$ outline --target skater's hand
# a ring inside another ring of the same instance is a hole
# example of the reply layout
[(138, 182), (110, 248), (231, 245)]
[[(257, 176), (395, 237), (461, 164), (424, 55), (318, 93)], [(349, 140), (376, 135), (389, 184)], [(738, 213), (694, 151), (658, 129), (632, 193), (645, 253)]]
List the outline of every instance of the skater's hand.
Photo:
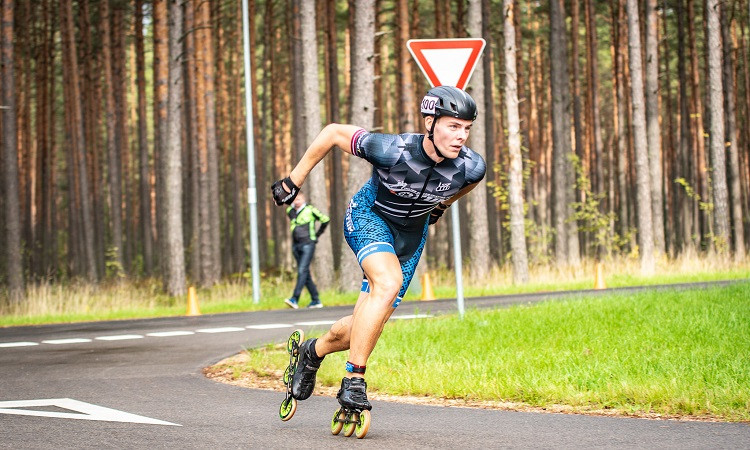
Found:
[(442, 216), (445, 211), (448, 207), (448, 206), (442, 203), (438, 203), (434, 209), (430, 212), (429, 221), (429, 225), (432, 225), (436, 223)]
[(274, 201), (278, 207), (283, 204), (291, 204), (299, 192), (299, 187), (295, 185), (293, 181), (288, 176), (282, 180), (279, 180), (272, 184), (271, 190)]

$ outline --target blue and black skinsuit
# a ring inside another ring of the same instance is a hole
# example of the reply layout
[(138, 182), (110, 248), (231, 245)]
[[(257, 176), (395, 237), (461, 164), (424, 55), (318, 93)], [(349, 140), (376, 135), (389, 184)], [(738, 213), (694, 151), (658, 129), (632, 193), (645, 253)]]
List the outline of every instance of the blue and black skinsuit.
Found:
[[(429, 213), (439, 203), (448, 200), (465, 187), (483, 180), (486, 170), (486, 163), (479, 154), (464, 145), (455, 160), (446, 158), (438, 164), (428, 156), (423, 147), (424, 135), (411, 133), (395, 135), (369, 133), (362, 129), (353, 134), (351, 145), (351, 153), (368, 161), (373, 165), (372, 176), (350, 201), (344, 220), (344, 234), (347, 242), (356, 255), (360, 265), (365, 258), (373, 253), (386, 252), (394, 253), (398, 257), (403, 275), (403, 283), (393, 307), (398, 306), (410, 283), (422, 253), (427, 235)], [(369, 285), (365, 277), (362, 284), (362, 292), (369, 292)]]
[[(325, 229), (330, 221), (329, 217), (323, 214), (316, 208), (309, 204), (305, 204), (297, 211), (292, 205), (287, 208), (286, 212), (291, 221), (290, 228), (293, 238), (292, 251), (298, 266), (298, 275), (292, 298), (296, 302), (300, 297), (303, 287), (307, 287), (312, 299), (312, 304), (320, 301), (317, 287), (313, 281), (309, 268), (314, 252), (318, 237)], [(316, 231), (316, 222), (320, 222), (320, 228)]]

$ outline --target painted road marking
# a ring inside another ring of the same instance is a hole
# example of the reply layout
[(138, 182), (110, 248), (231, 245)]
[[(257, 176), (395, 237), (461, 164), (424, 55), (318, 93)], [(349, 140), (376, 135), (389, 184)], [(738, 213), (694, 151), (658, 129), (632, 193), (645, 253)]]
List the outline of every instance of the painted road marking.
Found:
[(267, 329), (288, 328), (295, 326), (291, 324), (283, 324), (279, 323), (277, 324), (268, 324), (256, 325), (252, 325), (245, 327), (248, 329), (252, 329), (263, 330)]
[[(187, 331), (181, 330), (149, 333), (145, 336), (154, 337), (162, 337), (183, 336), (192, 335), (196, 333), (220, 333), (245, 331), (245, 329), (264, 330), (269, 329), (290, 328), (296, 326), (311, 326), (330, 325), (337, 322), (333, 320), (316, 321), (296, 322), (295, 324), (277, 323), (250, 325), (244, 327), (223, 327), (199, 329), (194, 331)], [(42, 344), (51, 344), (55, 345), (85, 343), (92, 342), (92, 339), (84, 338), (70, 338), (66, 339), (54, 339), (41, 341)], [(145, 338), (143, 335), (131, 334), (122, 335), (102, 336), (93, 339), (104, 341), (113, 341), (139, 339)], [(20, 341), (18, 342), (6, 342), (0, 343), (0, 348), (10, 348), (15, 347), (36, 346), (40, 344), (36, 342)], [(433, 315), (425, 314), (413, 314), (409, 315), (404, 315), (392, 316), (393, 319), (419, 319), (433, 317)]]
[(22, 347), (27, 346), (34, 346), (39, 345), (38, 343), (34, 342), (6, 342), (4, 343), (0, 343), (0, 348)]
[(109, 341), (130, 340), (137, 339), (141, 339), (145, 336), (132, 334), (130, 335), (119, 335), (105, 336), (97, 337), (94, 339), (98, 340)]
[[(18, 415), (74, 419), (100, 421), (135, 423), (161, 425), (181, 426), (181, 425), (111, 409), (67, 398), (60, 399), (50, 399), (15, 401), (6, 401), (0, 402), (0, 414)], [(22, 408), (44, 407), (51, 406), (74, 411), (73, 413), (42, 411)]]
[(62, 344), (68, 344), (83, 343), (92, 342), (92, 340), (90, 339), (76, 338), (73, 338), (69, 339), (65, 339), (47, 340), (43, 340), (42, 343), (49, 344), (59, 345)]
[(183, 336), (196, 334), (194, 332), (190, 331), (169, 331), (167, 332), (160, 332), (148, 333), (147, 336), (158, 337), (162, 337)]
[(329, 325), (336, 323), (336, 321), (332, 320), (323, 320), (321, 321), (297, 322), (295, 324), (295, 325), (306, 326)]
[(433, 315), (423, 314), (413, 314), (409, 315), (404, 315), (392, 316), (391, 319), (418, 319), (434, 317)]
[(223, 333), (228, 332), (245, 331), (245, 328), (233, 327), (220, 327), (218, 328), (212, 328), (202, 329), (196, 330), (196, 332), (203, 333)]

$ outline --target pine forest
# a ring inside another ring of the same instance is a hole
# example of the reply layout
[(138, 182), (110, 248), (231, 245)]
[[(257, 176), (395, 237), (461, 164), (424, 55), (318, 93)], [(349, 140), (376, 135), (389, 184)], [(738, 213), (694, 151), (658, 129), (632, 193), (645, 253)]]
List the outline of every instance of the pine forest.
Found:
[[(123, 279), (157, 279), (167, 295), (183, 295), (189, 283), (206, 287), (248, 272), (251, 261), (243, 29), (243, 14), (249, 17), (250, 76), (260, 267), (263, 274), (289, 270), (293, 265), (288, 218), (270, 197), (269, 185), (287, 176), (318, 132), (329, 122), (350, 123), (378, 133), (427, 132), (418, 105), (430, 86), (406, 48), (408, 39), (483, 37), (487, 44), (466, 90), (477, 100), (479, 113), (467, 145), (485, 157), (489, 171), (480, 186), (459, 202), (464, 269), (474, 280), (487, 276), (493, 267), (511, 265), (515, 282), (525, 283), (530, 266), (574, 267), (584, 261), (623, 257), (636, 258), (645, 273), (661, 260), (688, 254), (744, 259), (750, 236), (750, 0), (153, 0), (0, 0), (0, 141), (2, 145), (0, 217), (3, 232), (0, 283), (8, 302), (22, 302), (29, 284), (81, 280), (94, 284)], [(333, 151), (302, 187), (309, 200), (333, 221), (316, 247), (315, 280), (322, 289), (356, 290), (361, 274), (340, 230), (348, 200), (370, 176), (371, 166), (341, 151)], [(431, 229), (423, 259), (428, 267), (453, 268), (451, 220), (443, 220)]]

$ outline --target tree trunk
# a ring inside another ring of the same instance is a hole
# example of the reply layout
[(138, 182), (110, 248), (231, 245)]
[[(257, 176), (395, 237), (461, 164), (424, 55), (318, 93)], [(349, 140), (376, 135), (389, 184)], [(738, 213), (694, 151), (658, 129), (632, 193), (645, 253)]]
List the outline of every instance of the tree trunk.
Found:
[(520, 120), (519, 116), (516, 77), (516, 56), (514, 23), (515, 5), (514, 0), (503, 0), (505, 50), (504, 51), (505, 67), (505, 101), (507, 113), (510, 165), (509, 178), (510, 229), (514, 284), (522, 284), (528, 282), (529, 276), (524, 220), (523, 185), (523, 173), (521, 149)]
[(80, 191), (81, 221), (83, 232), (83, 265), (88, 280), (94, 282), (98, 280), (94, 247), (94, 226), (90, 200), (85, 147), (79, 78), (78, 61), (72, 12), (72, 5), (70, 0), (62, 0), (60, 4), (60, 10), (61, 32), (63, 52), (63, 64), (68, 66), (67, 77), (63, 84), (64, 90), (65, 102), (70, 104), (70, 113), (69, 122), (72, 140), (72, 150), (74, 154), (74, 162), (77, 166), (79, 187)]
[(102, 45), (105, 85), (106, 117), (108, 164), (108, 177), (110, 196), (110, 215), (112, 226), (112, 246), (108, 252), (114, 263), (115, 277), (124, 269), (123, 252), (122, 193), (121, 189), (122, 183), (119, 149), (116, 138), (117, 134), (115, 91), (114, 83), (112, 46), (110, 26), (111, 22), (109, 0), (102, 0), (101, 5)]
[[(700, 81), (697, 42), (695, 35), (695, 23), (694, 1), (687, 0), (688, 28), (688, 39), (691, 63), (692, 105), (691, 117), (695, 119), (695, 126), (690, 128), (694, 129), (694, 146), (695, 152), (693, 158), (698, 162), (694, 165), (696, 186), (694, 186), (703, 202), (709, 202), (708, 185), (708, 176), (706, 166), (704, 121), (704, 112), (702, 96), (700, 89)], [(699, 241), (703, 242), (709, 233), (710, 228), (708, 216), (705, 212), (699, 209), (696, 201), (694, 215), (697, 216), (700, 224), (698, 231)]]
[[(311, 143), (321, 130), (321, 121), (317, 51), (315, 2), (302, 1), (300, 6), (301, 18), (302, 62), (304, 69), (302, 76), (303, 98), (304, 132), (305, 147)], [(320, 236), (316, 245), (314, 269), (316, 282), (322, 290), (332, 287), (335, 275), (332, 269), (332, 252), (331, 239), (332, 233), (326, 233)], [(311, 203), (326, 214), (329, 209), (329, 199), (326, 186), (326, 180), (325, 161), (321, 161), (311, 172), (306, 182), (310, 196)]]
[(726, 122), (726, 142), (729, 147), (729, 167), (730, 179), (729, 184), (731, 200), (731, 221), (733, 233), (733, 244), (735, 256), (738, 260), (744, 259), (745, 251), (744, 238), (743, 207), (740, 182), (740, 166), (738, 152), (738, 141), (736, 121), (736, 112), (734, 54), (734, 48), (730, 30), (730, 21), (729, 11), (725, 2), (721, 17), (721, 23), (723, 46), (723, 72), (724, 102)]
[(165, 194), (162, 164), (162, 160), (168, 144), (167, 135), (167, 116), (169, 73), (169, 46), (167, 0), (153, 0), (153, 51), (154, 55), (153, 66), (153, 129), (154, 134), (153, 145), (153, 156), (156, 179), (155, 188), (156, 196), (155, 200), (156, 226), (157, 263), (162, 273), (164, 273), (166, 251), (165, 242), (166, 229), (165, 202)]
[(399, 101), (397, 111), (398, 116), (400, 119), (397, 127), (400, 132), (419, 132), (422, 128), (419, 123), (419, 119), (415, 114), (417, 102), (414, 95), (414, 75), (412, 71), (413, 65), (410, 60), (410, 55), (407, 50), (406, 43), (410, 36), (408, 0), (397, 0), (397, 30), (396, 47), (398, 70), (396, 71), (399, 94)]
[[(340, 119), (339, 111), (340, 107), (339, 98), (340, 93), (336, 25), (336, 0), (326, 0), (326, 46), (327, 63), (326, 68), (327, 104), (328, 108), (326, 120), (330, 123), (338, 123)], [(331, 203), (329, 215), (334, 226), (343, 222), (343, 212), (345, 202), (344, 189), (339, 188), (335, 183), (343, 183), (342, 152), (338, 149), (333, 149), (331, 157), (332, 164), (328, 167), (331, 173)], [(342, 242), (334, 232), (331, 236), (332, 254), (335, 271), (339, 271), (341, 266)]]
[(577, 265), (579, 261), (578, 250), (578, 237), (574, 221), (572, 231), (568, 221), (571, 214), (570, 205), (574, 197), (573, 181), (569, 158), (572, 153), (570, 135), (570, 101), (568, 69), (567, 42), (565, 28), (565, 12), (562, 0), (550, 0), (550, 51), (552, 110), (552, 124), (554, 195), (554, 220), (556, 233), (555, 244), (555, 258), (559, 266), (570, 264)]
[(648, 155), (648, 142), (646, 132), (646, 116), (644, 106), (645, 99), (644, 94), (638, 5), (636, 0), (627, 0), (626, 7), (628, 22), (629, 59), (630, 67), (633, 119), (632, 129), (635, 146), (635, 157), (637, 184), (637, 197), (639, 250), (641, 261), (641, 269), (643, 273), (653, 273), (655, 266), (653, 232), (653, 224), (651, 202), (651, 188)]
[(3, 106), (2, 113), (2, 166), (5, 225), (5, 251), (7, 278), (11, 304), (19, 305), (25, 299), (21, 247), (21, 228), (19, 196), (19, 184), (16, 123), (16, 89), (14, 73), (14, 47), (13, 43), (14, 29), (14, 0), (3, 0), (0, 4), (0, 21), (0, 62), (2, 78), (0, 102)]
[(658, 50), (658, 25), (657, 0), (646, 0), (646, 47), (645, 52), (646, 64), (645, 77), (647, 134), (649, 169), (651, 183), (651, 206), (652, 212), (654, 248), (657, 255), (665, 251), (662, 178), (661, 155), (661, 136), (659, 110), (659, 73)]
[(145, 64), (143, 34), (143, 0), (136, 0), (134, 21), (137, 83), (138, 97), (138, 125), (140, 196), (140, 212), (144, 271), (147, 276), (152, 273), (152, 261), (153, 257), (152, 242), (151, 209), (151, 177), (150, 173), (147, 130)]
[[(680, 156), (680, 166), (679, 175), (693, 186), (697, 185), (693, 181), (693, 154), (691, 125), (686, 62), (685, 41), (685, 19), (684, 0), (677, 0), (676, 14), (678, 23), (677, 29), (678, 35), (678, 71), (680, 115), (679, 152)], [(691, 200), (687, 195), (684, 188), (678, 188), (677, 194), (681, 225), (680, 230), (680, 246), (683, 251), (689, 247), (693, 248), (693, 227), (698, 225), (693, 223)]]
[(182, 217), (182, 161), (181, 150), (183, 78), (182, 73), (183, 50), (182, 46), (183, 30), (183, 0), (168, 0), (169, 4), (169, 77), (167, 119), (167, 144), (161, 156), (163, 188), (165, 226), (165, 254), (164, 283), (166, 291), (173, 296), (182, 296), (185, 292), (185, 272)]
[(201, 39), (201, 57), (200, 74), (203, 78), (204, 96), (202, 100), (205, 105), (205, 122), (207, 153), (208, 187), (208, 199), (209, 229), (208, 240), (211, 250), (210, 266), (207, 273), (209, 283), (214, 284), (219, 281), (222, 272), (221, 255), (221, 235), (219, 183), (219, 158), (217, 133), (215, 113), (216, 109), (215, 92), (215, 63), (213, 37), (213, 29), (211, 17), (211, 2), (205, 0), (198, 3), (198, 10), (197, 25), (200, 29)]
[[(375, 23), (375, 0), (355, 0), (354, 19), (356, 29), (351, 30), (352, 44), (351, 98), (352, 102), (351, 123), (369, 130), (374, 126), (374, 77), (375, 49), (374, 45)], [(349, 171), (347, 181), (346, 196), (348, 200), (357, 192), (370, 176), (371, 166), (365, 161), (358, 158), (349, 158)], [(362, 279), (362, 273), (357, 270), (347, 270), (341, 272), (341, 290), (346, 291), (352, 291), (358, 289)], [(342, 247), (342, 267), (357, 267), (356, 258), (345, 243)]]
[[(488, 202), (487, 190), (481, 186), (473, 190), (472, 195), (467, 198), (470, 211), (469, 220), (470, 233), (468, 233), (469, 243), (468, 249), (471, 256), (470, 270), (471, 276), (479, 280), (483, 279), (488, 273), (492, 265), (489, 246), (489, 233), (487, 207)], [(483, 59), (477, 63), (472, 79), (471, 88), (471, 94), (477, 104), (478, 109), (482, 114), (489, 108), (485, 103), (485, 90), (492, 86), (485, 86)], [(468, 32), (472, 38), (482, 38), (482, 9), (481, 0), (470, 0), (468, 12)], [(469, 146), (486, 159), (486, 125), (484, 120), (474, 122), (469, 140)], [(513, 18), (512, 12), (509, 17)]]
[(722, 253), (727, 250), (730, 238), (728, 196), (726, 174), (725, 133), (724, 120), (724, 103), (722, 79), (722, 49), (720, 19), (721, 12), (718, 0), (707, 0), (706, 8), (708, 89), (710, 129), (709, 141), (711, 156), (711, 173), (713, 197), (714, 235), (717, 240), (716, 245), (718, 251)]

